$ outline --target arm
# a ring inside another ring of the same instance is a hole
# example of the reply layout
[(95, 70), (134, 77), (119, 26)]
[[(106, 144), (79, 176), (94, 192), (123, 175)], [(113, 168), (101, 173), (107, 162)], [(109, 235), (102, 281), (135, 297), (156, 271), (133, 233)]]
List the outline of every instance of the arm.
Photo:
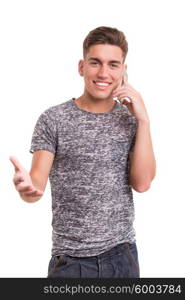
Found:
[(151, 137), (150, 132), (150, 124), (148, 115), (142, 98), (140, 94), (128, 83), (127, 76), (124, 76), (123, 81), (124, 85), (120, 86), (114, 91), (113, 96), (123, 100), (122, 104), (126, 105), (131, 114), (137, 119), (138, 126), (137, 128), (136, 139), (133, 152), (130, 152), (129, 158), (130, 162), (129, 177), (130, 183), (133, 188), (134, 189), (139, 192), (144, 192), (149, 189), (151, 182), (155, 176), (156, 170), (156, 164), (153, 150)]
[(15, 170), (15, 172), (13, 180), (16, 190), (18, 191), (20, 196), (24, 201), (29, 202), (34, 202), (39, 200), (42, 196), (44, 192), (52, 165), (54, 157), (54, 154), (48, 151), (42, 150), (38, 150), (33, 153), (33, 155), (31, 169), (29, 173), (23, 168), (16, 158), (12, 157), (10, 157), (10, 159), (14, 166)]
[(138, 191), (139, 192), (144, 192), (149, 189), (151, 182), (155, 176), (156, 170), (156, 164), (153, 150), (151, 137), (150, 132), (150, 126), (149, 121), (145, 120), (140, 120), (142, 121), (138, 121), (138, 126), (137, 130), (136, 139), (133, 152), (130, 152), (130, 164), (129, 177), (130, 183), (134, 190)]

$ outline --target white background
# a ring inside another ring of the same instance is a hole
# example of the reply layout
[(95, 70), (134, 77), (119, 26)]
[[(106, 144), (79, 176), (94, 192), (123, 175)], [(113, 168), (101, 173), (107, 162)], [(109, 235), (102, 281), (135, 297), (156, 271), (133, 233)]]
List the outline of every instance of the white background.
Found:
[(49, 107), (66, 101), (73, 97), (79, 97), (83, 91), (83, 79), (79, 76), (77, 68), (78, 62), (82, 57), (82, 43), (89, 31), (99, 26), (107, 26), (116, 27), (125, 33), (129, 44), (129, 50), (127, 58), (129, 81), (142, 95), (150, 117), (152, 138), (157, 162), (157, 175), (151, 186), (150, 190), (144, 193), (134, 192), (136, 215), (135, 225), (141, 272), (141, 277), (185, 277), (185, 247), (184, 232), (185, 224), (184, 167), (185, 163), (184, 130), (184, 122), (185, 118), (184, 109), (185, 94), (184, 89), (185, 51), (184, 34), (185, 22), (183, 5), (184, 1), (177, 0), (173, 1), (123, 0), (64, 1), (51, 0), (13, 1), (5, 0), (0, 2), (0, 138), (1, 145), (0, 150), (0, 277), (46, 277), (51, 250), (51, 200), (49, 183), (43, 199), (34, 204), (29, 204), (21, 200), (14, 188), (12, 181), (14, 170), (9, 160), (10, 155), (16, 156), (25, 168), (29, 170), (32, 156), (29, 152), (32, 133), (37, 119), (42, 112)]

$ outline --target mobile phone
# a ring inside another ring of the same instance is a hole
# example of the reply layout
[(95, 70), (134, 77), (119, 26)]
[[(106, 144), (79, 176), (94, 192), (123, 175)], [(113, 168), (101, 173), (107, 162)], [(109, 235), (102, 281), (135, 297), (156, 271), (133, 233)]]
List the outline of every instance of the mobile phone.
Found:
[[(125, 76), (128, 80), (128, 74), (126, 70), (124, 71), (124, 76), (122, 78), (122, 81), (121, 86), (125, 85), (124, 84), (124, 77)], [(125, 100), (122, 100), (117, 97), (113, 97), (113, 101), (114, 100), (121, 103)]]
[(126, 70), (124, 71), (124, 75), (127, 79), (128, 81), (128, 74)]

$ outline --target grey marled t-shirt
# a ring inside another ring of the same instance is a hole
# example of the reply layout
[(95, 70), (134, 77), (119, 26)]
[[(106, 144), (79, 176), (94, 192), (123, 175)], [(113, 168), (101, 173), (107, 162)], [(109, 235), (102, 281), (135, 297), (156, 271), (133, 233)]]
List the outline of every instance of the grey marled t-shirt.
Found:
[(43, 112), (38, 119), (33, 134), (30, 152), (32, 153), (36, 150), (46, 150), (55, 154), (53, 163), (49, 177), (51, 187), (52, 205), (52, 212), (53, 216), (52, 223), (53, 228), (52, 235), (53, 244), (52, 247), (52, 255), (59, 255), (66, 254), (78, 257), (92, 256), (97, 255), (110, 249), (118, 244), (125, 242), (135, 242), (135, 231), (133, 226), (134, 216), (134, 206), (132, 190), (128, 180), (129, 158), (128, 153), (133, 149), (137, 127), (137, 120), (129, 112), (126, 106), (116, 101), (112, 110), (107, 113), (93, 113), (79, 108), (73, 98), (61, 104), (51, 107)]

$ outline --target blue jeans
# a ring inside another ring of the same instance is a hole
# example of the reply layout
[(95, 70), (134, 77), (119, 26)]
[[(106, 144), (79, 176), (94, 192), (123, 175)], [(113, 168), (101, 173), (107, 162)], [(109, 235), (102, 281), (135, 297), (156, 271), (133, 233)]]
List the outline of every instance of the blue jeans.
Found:
[(135, 242), (132, 244), (128, 243), (124, 243), (118, 245), (110, 250), (100, 254), (96, 256), (86, 257), (72, 257), (68, 255), (52, 256), (49, 263), (48, 272), (48, 277), (73, 278), (139, 278), (140, 276), (137, 247)]

